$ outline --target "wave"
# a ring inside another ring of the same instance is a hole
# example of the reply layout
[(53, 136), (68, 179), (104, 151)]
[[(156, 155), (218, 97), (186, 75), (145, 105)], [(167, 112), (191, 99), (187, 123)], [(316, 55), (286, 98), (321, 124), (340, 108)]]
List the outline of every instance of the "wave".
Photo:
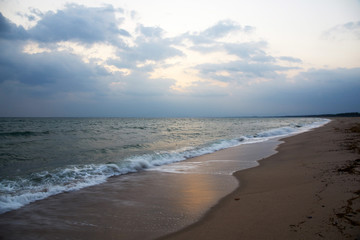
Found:
[(298, 126), (300, 125), (272, 129), (249, 136), (242, 136), (235, 139), (219, 140), (204, 146), (182, 148), (174, 151), (156, 152), (151, 154), (147, 154), (129, 157), (118, 162), (113, 162), (105, 164), (92, 164), (76, 166), (69, 166), (65, 168), (60, 168), (51, 172), (45, 171), (32, 174), (26, 177), (18, 177), (11, 180), (7, 179), (0, 181), (0, 214), (9, 211), (16, 209), (35, 201), (40, 200), (59, 193), (77, 190), (86, 187), (106, 182), (109, 177), (135, 172), (154, 167), (181, 161), (186, 159), (211, 153), (219, 150), (246, 144), (261, 142), (274, 138), (281, 137), (304, 132), (323, 125), (331, 120), (322, 119), (309, 125)]
[(323, 120), (320, 120), (310, 124), (304, 125), (299, 124), (286, 127), (271, 129), (254, 135), (255, 138), (265, 138), (265, 139), (277, 137), (287, 136), (292, 134), (296, 134), (308, 131), (314, 128), (316, 128), (326, 124), (332, 120), (325, 119), (321, 119)]
[(46, 135), (50, 134), (50, 131), (35, 132), (31, 131), (15, 131), (13, 132), (8, 132), (0, 133), (0, 137), (26, 137), (37, 136)]

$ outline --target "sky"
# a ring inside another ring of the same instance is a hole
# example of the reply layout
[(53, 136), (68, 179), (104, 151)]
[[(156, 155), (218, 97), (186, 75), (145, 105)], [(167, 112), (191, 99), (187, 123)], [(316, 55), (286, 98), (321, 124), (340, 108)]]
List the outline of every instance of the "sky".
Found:
[(96, 0), (0, 0), (0, 117), (221, 117), (295, 115), (352, 112), (360, 112), (360, 0), (355, 0), (205, 0), (151, 0), (100, 1)]

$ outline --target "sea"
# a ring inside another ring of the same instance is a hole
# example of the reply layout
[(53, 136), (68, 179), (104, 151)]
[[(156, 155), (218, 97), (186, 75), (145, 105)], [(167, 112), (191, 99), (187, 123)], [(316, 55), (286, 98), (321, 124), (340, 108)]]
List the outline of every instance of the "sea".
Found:
[(215, 152), (224, 149), (246, 144), (252, 144), (266, 141), (273, 138), (285, 137), (307, 131), (325, 124), (331, 120), (316, 118), (302, 118), (297, 118), (0, 118), (0, 214), (23, 207), (35, 201), (44, 199), (57, 194), (77, 190), (106, 182), (111, 177), (150, 170), (157, 167), (178, 163), (187, 159)]

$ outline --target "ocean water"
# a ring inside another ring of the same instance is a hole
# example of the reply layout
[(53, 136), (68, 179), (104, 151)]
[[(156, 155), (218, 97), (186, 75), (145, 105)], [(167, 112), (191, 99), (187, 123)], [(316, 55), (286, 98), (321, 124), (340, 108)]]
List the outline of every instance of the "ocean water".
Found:
[(0, 118), (0, 214), (12, 210), (17, 209), (34, 201), (44, 199), (52, 195), (75, 190), (105, 182), (109, 177), (141, 171), (181, 161), (231, 147), (265, 141), (272, 138), (286, 136), (306, 131), (324, 124), (330, 120), (314, 118), (171, 118), (144, 119), (135, 118)]

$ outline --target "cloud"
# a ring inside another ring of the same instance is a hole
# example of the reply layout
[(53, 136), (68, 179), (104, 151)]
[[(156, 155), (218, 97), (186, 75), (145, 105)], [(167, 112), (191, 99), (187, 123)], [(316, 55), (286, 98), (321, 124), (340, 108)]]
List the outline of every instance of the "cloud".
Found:
[[(215, 116), (257, 114), (295, 113), (303, 109), (305, 115), (307, 109), (314, 111), (330, 104), (338, 109), (346, 109), (352, 107), (351, 112), (360, 108), (356, 103), (360, 102), (357, 92), (359, 88), (359, 69), (312, 69), (304, 72), (301, 68), (302, 60), (296, 57), (271, 55), (268, 50), (268, 43), (264, 40), (249, 40), (254, 27), (241, 25), (229, 20), (221, 21), (199, 32), (180, 34), (174, 37), (167, 37), (166, 30), (156, 26), (145, 26), (132, 16), (121, 9), (116, 9), (111, 6), (91, 7), (71, 4), (55, 12), (40, 12), (36, 9), (31, 12), (33, 19), (37, 21), (34, 26), (26, 30), (21, 26), (17, 26), (0, 13), (0, 115), (5, 116), (25, 115), (32, 116), (48, 115), (57, 116), (170, 116)], [(289, 70), (300, 72), (295, 78), (289, 79), (286, 75)], [(357, 24), (349, 24), (343, 28), (356, 30)], [(237, 38), (238, 34), (247, 34), (246, 38)]]
[[(0, 14), (0, 102), (1, 116), (71, 116), (120, 115), (135, 116), (141, 112), (150, 114), (163, 111), (164, 107), (153, 107), (164, 101), (163, 97), (169, 97), (174, 80), (169, 78), (152, 77), (150, 73), (166, 59), (176, 56), (183, 56), (182, 52), (175, 47), (172, 39), (163, 37), (165, 31), (158, 27), (149, 27), (139, 24), (133, 35), (121, 27), (124, 20), (116, 18), (115, 14), (121, 14), (121, 10), (109, 6), (97, 8), (89, 8), (77, 5), (67, 5), (65, 9), (54, 12), (46, 12), (34, 26), (28, 30), (14, 24)], [(103, 45), (110, 46), (114, 51), (114, 56), (96, 59), (101, 52), (92, 52), (98, 47)], [(84, 57), (78, 50), (83, 49), (92, 55)], [(34, 46), (32, 51), (24, 51), (30, 46)], [(127, 72), (117, 71), (116, 66), (120, 69), (124, 68)], [(109, 65), (114, 72), (106, 70)], [(128, 38), (128, 43), (122, 40)]]
[[(224, 20), (219, 22), (215, 25), (207, 29), (200, 34), (202, 36), (209, 38), (215, 38), (215, 39), (223, 37), (230, 33), (236, 31), (240, 31), (244, 29), (238, 24), (232, 21), (228, 20)], [(246, 31), (249, 31), (249, 29), (246, 29)]]
[[(267, 54), (265, 50), (268, 44), (266, 41), (261, 41), (239, 42), (231, 42), (217, 41), (208, 39), (205, 45), (201, 43), (199, 44), (195, 41), (195, 45), (190, 49), (201, 53), (206, 54), (218, 51), (223, 51), (230, 55), (234, 55), (243, 60), (263, 63), (270, 62), (275, 62), (276, 58)], [(295, 61), (295, 58), (290, 59), (290, 57), (286, 60), (291, 61), (289, 60)]]
[(141, 24), (138, 26), (138, 30), (144, 37), (151, 38), (161, 38), (163, 36), (164, 30), (162, 28), (158, 27), (147, 27)]
[(157, 97), (171, 94), (170, 93), (169, 90), (171, 86), (176, 82), (172, 79), (158, 78), (151, 78), (148, 73), (141, 71), (135, 71), (128, 76), (124, 77), (117, 78), (123, 83), (120, 91), (117, 92), (120, 94), (124, 94), (130, 96), (134, 96), (144, 98), (152, 97), (156, 96)]
[(294, 77), (293, 81), (286, 81), (286, 79), (279, 79), (275, 81), (266, 82), (253, 88), (250, 86), (246, 98), (248, 102), (252, 102), (252, 105), (257, 107), (259, 111), (271, 113), (271, 111), (278, 114), (309, 114), (334, 113), (353, 111), (359, 111), (360, 107), (360, 94), (359, 96), (360, 83), (359, 79), (360, 73), (360, 68), (339, 68), (335, 69), (311, 69), (300, 73)]
[(300, 73), (296, 78), (296, 81), (307, 84), (323, 84), (327, 86), (341, 85), (345, 83), (348, 84), (353, 84), (360, 87), (360, 68), (338, 68), (336, 69), (311, 69), (305, 72)]
[[(138, 34), (133, 40), (133, 45), (124, 47), (118, 49), (117, 55), (119, 58), (119, 60), (112, 60), (108, 62), (120, 68), (130, 68), (138, 70), (147, 70), (148, 72), (152, 70), (156, 61), (159, 65), (163, 61), (170, 58), (178, 56), (184, 56), (184, 53), (175, 46), (176, 44), (174, 39), (170, 38), (163, 37), (165, 32), (162, 28), (158, 27), (147, 27), (141, 24), (139, 24), (136, 30)], [(147, 64), (147, 68), (139, 68), (138, 65), (147, 62), (152, 60), (152, 64)]]
[[(193, 67), (199, 72), (199, 77), (204, 79), (217, 81), (225, 83), (235, 83), (240, 85), (251, 84), (255, 82), (270, 81), (283, 78), (286, 71), (293, 70), (299, 70), (299, 66), (288, 66), (288, 63), (302, 63), (302, 61), (298, 58), (287, 56), (282, 56), (278, 57), (269, 55), (267, 52), (268, 43), (264, 40), (260, 41), (254, 41), (232, 42), (208, 38), (207, 41), (193, 41), (194, 45), (189, 48), (202, 54), (208, 54), (216, 52), (220, 52), (224, 55), (229, 56), (227, 61), (218, 61), (218, 63), (205, 63), (199, 64)], [(243, 31), (243, 29), (240, 25), (231, 25), (236, 27), (227, 28), (226, 34), (235, 31)], [(217, 32), (218, 26), (222, 26), (222, 22), (208, 29)], [(207, 29), (196, 36), (197, 37), (202, 37), (207, 36)], [(285, 61), (287, 63), (280, 62), (277, 60)], [(223, 36), (221, 33), (219, 36)]]
[(282, 56), (277, 58), (280, 60), (285, 61), (293, 63), (302, 63), (302, 60), (301, 59), (288, 56)]
[(24, 13), (26, 14), (19, 12), (17, 12), (17, 15), (21, 17), (27, 18), (28, 21), (31, 22), (38, 20), (38, 19), (43, 17), (44, 15), (39, 9), (31, 8), (29, 9), (30, 13), (31, 14), (28, 14)]
[(86, 43), (104, 42), (105, 41), (117, 44), (121, 42), (118, 36), (124, 36), (128, 37), (131, 35), (126, 30), (119, 28), (121, 21), (115, 17), (115, 13), (122, 12), (122, 9), (114, 9), (111, 5), (104, 7), (90, 8), (83, 6), (74, 4), (70, 4), (63, 10), (59, 10), (56, 12), (46, 12), (43, 16), (37, 23), (37, 24), (28, 31), (32, 38), (38, 41), (45, 42), (74, 41), (78, 41)]
[[(360, 68), (338, 68), (336, 69), (311, 69), (305, 72), (300, 73), (296, 78), (296, 85), (292, 90), (298, 97), (299, 103), (314, 109), (320, 109), (325, 112), (337, 112), (356, 111), (360, 110), (360, 97), (359, 93), (360, 85)], [(290, 99), (294, 99), (294, 96), (289, 96)]]
[(358, 30), (360, 27), (360, 21), (356, 22), (349, 22), (343, 25), (344, 28), (348, 30)]
[[(271, 76), (272, 71), (263, 74), (268, 77), (268, 81), (253, 82), (249, 84), (244, 84), (257, 78), (253, 76), (249, 77), (234, 74), (227, 77), (226, 85), (219, 86), (210, 82), (199, 83), (191, 87), (191, 97), (198, 97), (193, 101), (198, 101), (204, 97), (208, 102), (206, 106), (210, 106), (214, 109), (218, 109), (224, 115), (238, 116), (251, 115), (287, 115), (334, 113), (360, 110), (360, 95), (358, 94), (360, 87), (360, 68), (339, 68), (335, 69), (311, 69), (307, 71), (302, 71), (291, 80), (282, 75)], [(211, 76), (215, 75), (215, 71), (211, 71), (212, 66), (207, 73)], [(210, 107), (207, 109), (210, 113)]]
[(232, 21), (228, 20), (223, 20), (201, 32), (191, 33), (187, 33), (182, 36), (190, 40), (195, 44), (206, 44), (213, 43), (217, 40), (226, 36), (230, 34), (240, 32), (249, 33), (253, 31), (254, 29), (253, 27), (249, 26), (242, 27), (242, 26)]
[(1, 12), (0, 13), (0, 39), (5, 39), (14, 40), (18, 39), (23, 40), (28, 38), (29, 37), (28, 34), (25, 29), (21, 26), (15, 26), (17, 25), (11, 22), (3, 16)]
[(86, 91), (93, 88), (94, 78), (104, 76), (108, 73), (105, 70), (99, 66), (88, 63), (84, 63), (80, 57), (66, 52), (46, 52), (34, 54), (25, 54), (22, 52), (22, 48), (11, 42), (2, 42), (0, 49), (2, 53), (0, 57), (0, 62), (5, 63), (1, 65), (0, 76), (0, 82), (15, 82), (20, 83), (24, 86), (42, 86), (42, 88), (47, 95), (61, 91)]
[(253, 58), (257, 58), (260, 60), (261, 57), (265, 58), (262, 60), (267, 61), (272, 61), (273, 59), (270, 60), (270, 58), (266, 58), (267, 56), (264, 50), (262, 49), (266, 48), (267, 44), (264, 40), (260, 42), (253, 42), (237, 43), (233, 43), (225, 44), (224, 49), (230, 54), (235, 55), (245, 60), (252, 60)]
[[(57, 42), (76, 41), (80, 44), (87, 44), (91, 48), (91, 44), (112, 42), (117, 50), (115, 58), (108, 59), (103, 63), (117, 66), (121, 68), (128, 68), (146, 82), (148, 73), (152, 70), (151, 66), (140, 68), (136, 65), (149, 60), (160, 61), (175, 56), (181, 56), (182, 52), (172, 46), (172, 39), (161, 38), (164, 31), (158, 27), (146, 27), (140, 24), (138, 28), (138, 35), (135, 39), (125, 30), (118, 28), (123, 20), (115, 18), (115, 13), (124, 11), (110, 6), (95, 8), (89, 8), (73, 4), (67, 5), (65, 9), (54, 12), (46, 12), (36, 25), (27, 31), (23, 27), (18, 27), (1, 15), (1, 38), (6, 39), (18, 39), (41, 43), (43, 47), (49, 47), (47, 51), (38, 51), (33, 54), (25, 54), (23, 50), (28, 41), (13, 43), (4, 41), (2, 56), (3, 64), (1, 74), (1, 81), (15, 81), (30, 85), (37, 85), (53, 83), (56, 81), (64, 83), (62, 89), (68, 84), (70, 88), (77, 89), (77, 83), (86, 82), (86, 79), (101, 79), (103, 75), (111, 75), (104, 67), (92, 62), (84, 62), (80, 55), (66, 49), (57, 47)], [(119, 36), (125, 36), (132, 38), (133, 43), (129, 45), (122, 42), (119, 46)], [(134, 75), (130, 75), (128, 80), (133, 82)], [(74, 79), (72, 82), (66, 79)]]
[(279, 77), (278, 71), (285, 71), (298, 68), (292, 67), (287, 67), (273, 64), (269, 63), (250, 63), (246, 61), (232, 61), (232, 62), (217, 64), (202, 64), (195, 67), (200, 71), (201, 76), (208, 79), (212, 79), (224, 82), (248, 83), (256, 78), (264, 78), (268, 80), (275, 79)]
[(123, 57), (125, 61), (136, 62), (142, 62), (147, 60), (151, 60), (158, 61), (162, 60), (176, 56), (182, 56), (183, 54), (181, 51), (171, 46), (171, 42), (166, 39), (156, 39), (148, 42), (140, 41), (136, 40), (136, 46), (129, 48), (121, 54), (122, 53), (118, 54)]
[(322, 34), (322, 38), (324, 39), (333, 40), (337, 40), (354, 39), (359, 40), (360, 38), (360, 21), (356, 21), (358, 22), (347, 22), (347, 23), (335, 26), (329, 29)]

